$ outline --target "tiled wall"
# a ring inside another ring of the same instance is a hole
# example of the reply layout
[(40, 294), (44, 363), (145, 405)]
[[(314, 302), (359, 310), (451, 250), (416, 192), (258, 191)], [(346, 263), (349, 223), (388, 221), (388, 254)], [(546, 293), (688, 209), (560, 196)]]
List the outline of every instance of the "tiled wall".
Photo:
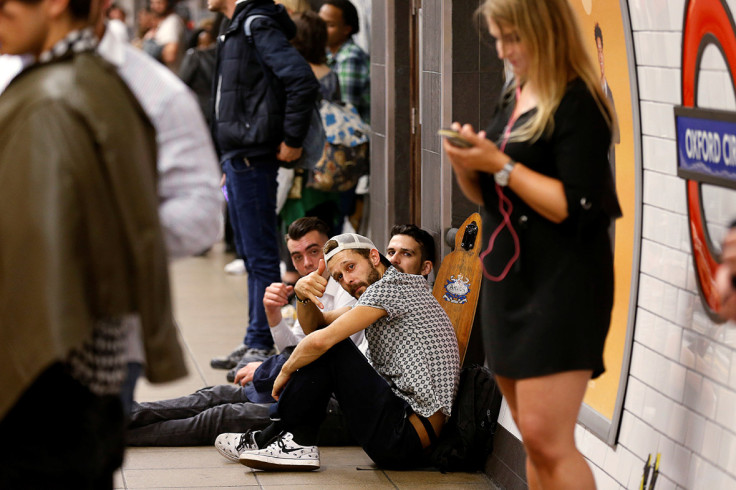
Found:
[[(685, 201), (685, 183), (676, 174), (676, 150), (673, 106), (680, 104), (680, 63), (684, 0), (630, 0), (628, 4), (633, 32), (640, 98), (643, 170), (643, 221), (639, 293), (631, 367), (618, 445), (613, 449), (579, 425), (575, 433), (578, 446), (589, 461), (600, 489), (638, 489), (644, 463), (649, 453), (661, 453), (661, 464), (656, 489), (736, 489), (736, 324), (717, 325), (710, 321), (702, 309), (693, 271)], [(713, 49), (705, 57), (700, 78), (698, 105), (736, 111), (733, 84), (719, 53)], [(704, 204), (711, 234), (716, 242), (721, 239), (725, 225), (736, 217), (736, 192), (710, 188), (704, 191)], [(519, 436), (505, 406), (500, 421), (508, 431)], [(728, 7), (736, 13), (736, 0), (729, 0)]]

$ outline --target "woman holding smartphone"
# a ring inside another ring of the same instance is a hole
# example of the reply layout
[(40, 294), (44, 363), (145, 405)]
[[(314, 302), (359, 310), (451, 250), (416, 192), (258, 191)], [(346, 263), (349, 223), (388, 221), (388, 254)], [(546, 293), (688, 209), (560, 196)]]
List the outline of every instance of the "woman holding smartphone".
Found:
[(469, 199), (483, 206), (484, 239), (482, 316), (486, 354), (521, 434), (527, 454), (527, 479), (531, 489), (595, 488), (592, 472), (575, 446), (574, 429), (588, 381), (604, 372), (602, 355), (613, 303), (613, 259), (608, 227), (621, 214), (608, 161), (611, 132), (612, 111), (600, 87), (594, 64), (586, 52), (577, 22), (567, 0), (486, 0), (478, 12), (487, 23), (498, 54), (515, 75), (503, 92), (489, 130), (476, 133), (471, 126), (453, 123), (453, 129), (472, 146), (463, 149), (445, 140), (444, 147), (452, 163), (460, 187)]

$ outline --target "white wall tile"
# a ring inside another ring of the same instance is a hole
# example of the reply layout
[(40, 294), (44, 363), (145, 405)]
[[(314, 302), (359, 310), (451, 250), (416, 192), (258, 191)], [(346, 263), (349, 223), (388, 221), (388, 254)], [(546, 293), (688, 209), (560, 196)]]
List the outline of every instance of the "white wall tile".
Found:
[(686, 215), (685, 184), (683, 180), (677, 177), (648, 171), (644, 171), (643, 194), (645, 201), (650, 205), (682, 215)]
[(632, 474), (639, 471), (638, 470), (641, 466), (641, 461), (637, 459), (635, 455), (631, 453), (628, 449), (622, 448), (616, 472), (614, 476), (618, 482), (621, 482), (627, 485)]
[(681, 251), (655, 243), (649, 240), (642, 240), (640, 270), (645, 273), (658, 278), (670, 284), (679, 288), (685, 288), (687, 284), (687, 273), (690, 263), (689, 256)]
[(634, 31), (644, 30), (657, 31), (679, 31), (682, 26), (682, 20), (684, 9), (684, 0), (631, 0), (628, 2), (632, 27)]
[(596, 488), (600, 490), (618, 490), (619, 486), (615, 479), (599, 468), (595, 467), (592, 467), (594, 479), (596, 484)]
[(720, 449), (718, 458), (716, 461), (721, 468), (727, 469), (732, 476), (736, 476), (736, 435), (729, 431), (723, 431), (721, 438)]
[[(730, 76), (727, 71), (715, 70), (701, 70), (698, 79), (698, 91), (696, 95), (696, 107), (721, 110), (733, 110), (736, 106), (736, 98)], [(721, 63), (723, 58), (720, 58)]]
[(664, 432), (667, 428), (669, 424), (670, 415), (672, 410), (672, 401), (663, 396), (661, 393), (651, 388), (647, 388), (644, 403), (643, 419), (647, 424), (660, 432)]
[(662, 371), (664, 374), (663, 378), (657, 387), (662, 392), (674, 402), (681, 403), (683, 399), (686, 375), (687, 370), (684, 366), (666, 359), (665, 360), (665, 364), (662, 365), (667, 367)]
[(706, 421), (703, 445), (700, 451), (701, 455), (710, 461), (717, 463), (720, 455), (721, 440), (723, 429), (719, 426), (711, 421)]
[(676, 324), (682, 326), (688, 326), (692, 322), (695, 304), (700, 301), (699, 296), (694, 292), (686, 291), (681, 289), (677, 291), (677, 302), (676, 315), (672, 318), (668, 318)]
[(668, 139), (651, 136), (643, 136), (642, 141), (643, 169), (651, 170), (675, 176), (677, 175), (677, 148), (676, 141), (672, 139)]
[(723, 426), (736, 433), (736, 393), (726, 387), (720, 387), (719, 389), (716, 416), (716, 421)]
[(680, 70), (672, 68), (648, 67), (638, 67), (639, 94), (640, 100), (668, 103), (674, 105), (681, 105), (681, 93)]
[[(646, 387), (640, 380), (630, 377), (628, 382), (625, 403), (625, 409), (630, 413), (641, 418), (642, 414), (645, 391)], [(625, 420), (628, 415), (624, 412), (623, 416)]]
[(642, 101), (640, 104), (640, 110), (642, 133), (646, 135), (674, 139), (675, 135), (674, 113), (673, 108), (670, 104)]
[(644, 31), (640, 32), (635, 32), (633, 36), (637, 62), (638, 66), (653, 66), (675, 68), (679, 68), (681, 64), (681, 34), (678, 32), (661, 32)]
[(669, 247), (684, 251), (689, 251), (690, 246), (689, 241), (688, 221), (685, 215), (649, 205), (643, 206), (643, 214), (642, 233), (643, 237)]
[(696, 405), (696, 411), (700, 414), (709, 419), (715, 419), (716, 409), (716, 386), (712, 380), (704, 377), (702, 380), (700, 393), (698, 395)]
[(602, 470), (609, 475), (614, 475), (618, 466), (619, 456), (623, 446), (620, 444), (614, 448), (606, 452), (605, 460), (603, 461)]
[(704, 437), (705, 429), (705, 420), (702, 416), (690, 411), (687, 423), (688, 426), (685, 441), (686, 446), (694, 451), (698, 451), (701, 449)]
[(729, 387), (734, 390), (736, 390), (736, 351), (735, 349), (733, 353), (732, 351), (731, 360), (731, 366), (729, 380)]
[(679, 404), (674, 404), (671, 411), (669, 425), (665, 434), (670, 438), (681, 443), (684, 443), (687, 433), (689, 417), (691, 412), (685, 407)]
[(687, 479), (689, 471), (690, 460), (692, 456), (692, 452), (682, 445), (676, 443), (672, 456), (672, 460), (663, 462), (660, 458), (660, 473), (662, 473), (675, 482), (683, 486)]
[(694, 371), (688, 371), (686, 375), (683, 404), (691, 410), (696, 411), (699, 399), (703, 376)]

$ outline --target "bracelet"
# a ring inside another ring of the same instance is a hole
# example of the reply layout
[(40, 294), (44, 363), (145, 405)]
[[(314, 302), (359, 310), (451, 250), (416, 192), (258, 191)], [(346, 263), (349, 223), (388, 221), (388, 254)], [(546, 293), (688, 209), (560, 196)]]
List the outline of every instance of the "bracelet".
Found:
[(311, 301), (309, 298), (305, 299), (300, 299), (296, 293), (294, 293), (295, 299), (299, 302), (303, 304), (307, 304), (311, 302)]

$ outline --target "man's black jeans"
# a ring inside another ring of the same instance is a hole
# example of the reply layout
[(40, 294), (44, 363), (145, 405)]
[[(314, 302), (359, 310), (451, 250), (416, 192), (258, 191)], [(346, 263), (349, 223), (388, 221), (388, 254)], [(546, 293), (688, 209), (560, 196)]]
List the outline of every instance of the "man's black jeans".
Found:
[(351, 341), (347, 339), (334, 346), (318, 359), (293, 374), (279, 400), (278, 413), (283, 427), (294, 434), (296, 442), (306, 445), (316, 444), (318, 430), (325, 416), (325, 408), (333, 392), (347, 420), (350, 432), (365, 451), (379, 466), (386, 468), (405, 469), (426, 465), (420, 439), (409, 419), (411, 409), (408, 403), (394, 394), (388, 382), (374, 369)]

